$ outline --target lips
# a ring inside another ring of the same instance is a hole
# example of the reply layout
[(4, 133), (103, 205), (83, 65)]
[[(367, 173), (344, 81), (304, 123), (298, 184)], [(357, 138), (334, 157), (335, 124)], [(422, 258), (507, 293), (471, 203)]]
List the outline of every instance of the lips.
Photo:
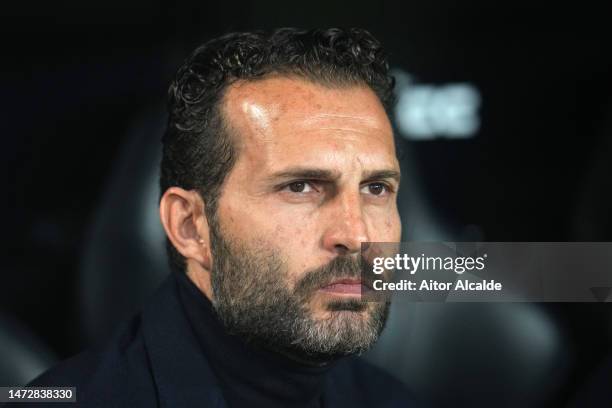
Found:
[(326, 292), (344, 294), (353, 294), (360, 295), (363, 291), (368, 290), (367, 284), (360, 279), (341, 279), (333, 281), (329, 284), (321, 288), (322, 291)]

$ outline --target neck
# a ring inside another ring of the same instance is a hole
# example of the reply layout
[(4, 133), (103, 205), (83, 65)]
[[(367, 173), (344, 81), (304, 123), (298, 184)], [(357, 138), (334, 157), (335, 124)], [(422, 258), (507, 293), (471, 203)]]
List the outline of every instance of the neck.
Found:
[(191, 280), (185, 275), (177, 275), (181, 300), (201, 347), (218, 379), (230, 406), (298, 406), (309, 407), (318, 405), (326, 378), (326, 374), (331, 365), (329, 359), (318, 356), (303, 355), (297, 352), (282, 350), (274, 350), (244, 341), (241, 337), (228, 334), (217, 316), (211, 303)]

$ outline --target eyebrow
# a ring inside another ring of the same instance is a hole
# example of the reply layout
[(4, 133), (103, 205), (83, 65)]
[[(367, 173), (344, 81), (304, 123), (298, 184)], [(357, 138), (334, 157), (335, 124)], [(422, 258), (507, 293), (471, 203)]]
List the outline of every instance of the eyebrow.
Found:
[[(295, 167), (274, 173), (267, 177), (268, 180), (273, 181), (288, 179), (309, 179), (327, 181), (334, 181), (340, 178), (341, 174), (339, 172), (326, 169)], [(380, 170), (371, 170), (366, 172), (364, 176), (364, 182), (382, 179), (392, 179), (399, 183), (401, 175), (399, 171), (391, 169), (382, 169)]]
[(393, 179), (398, 183), (400, 182), (401, 174), (399, 171), (390, 169), (391, 170), (375, 170), (366, 172), (364, 181), (368, 181), (382, 179)]

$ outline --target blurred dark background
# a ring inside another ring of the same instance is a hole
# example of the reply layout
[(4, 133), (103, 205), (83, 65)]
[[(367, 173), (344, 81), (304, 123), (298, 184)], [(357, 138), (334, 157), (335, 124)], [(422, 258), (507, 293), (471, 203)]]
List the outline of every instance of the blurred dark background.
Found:
[[(404, 224), (404, 239), (443, 239), (495, 241), (612, 241), (612, 59), (610, 30), (599, 13), (577, 3), (562, 11), (557, 6), (513, 2), (397, 1), (310, 2), (156, 1), (107, 1), (11, 2), (1, 5), (0, 121), (2, 181), (2, 236), (0, 313), (37, 341), (50, 359), (69, 357), (90, 344), (91, 337), (83, 326), (81, 274), (93, 223), (109, 189), (118, 160), (141, 161), (137, 153), (126, 159), (124, 151), (135, 128), (156, 120), (163, 124), (164, 95), (175, 69), (193, 48), (209, 38), (229, 31), (293, 26), (304, 27), (357, 26), (369, 29), (385, 45), (398, 78), (398, 107), (393, 114), (397, 136), (403, 147), (402, 163), (405, 180), (400, 201)], [(561, 405), (602, 360), (612, 339), (612, 314), (607, 304), (543, 304), (538, 307), (554, 320), (569, 351), (563, 365), (566, 374), (545, 402), (551, 406)], [(145, 144), (158, 146), (159, 131), (152, 131)], [(116, 301), (111, 290), (102, 294), (108, 304)], [(128, 201), (129, 187), (113, 199)]]

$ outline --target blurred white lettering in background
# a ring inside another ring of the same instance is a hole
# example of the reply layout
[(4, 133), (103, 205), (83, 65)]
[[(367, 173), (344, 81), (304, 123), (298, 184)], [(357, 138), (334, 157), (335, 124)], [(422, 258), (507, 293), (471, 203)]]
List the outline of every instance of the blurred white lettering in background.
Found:
[(440, 138), (455, 139), (465, 139), (474, 137), (480, 128), (479, 108), (481, 104), (481, 97), (477, 88), (469, 83), (453, 83), (438, 85), (415, 84), (410, 75), (400, 70), (394, 70), (392, 74), (396, 77), (397, 83), (396, 87), (397, 103), (395, 109), (395, 120), (401, 135), (405, 138), (411, 140), (431, 140)]

